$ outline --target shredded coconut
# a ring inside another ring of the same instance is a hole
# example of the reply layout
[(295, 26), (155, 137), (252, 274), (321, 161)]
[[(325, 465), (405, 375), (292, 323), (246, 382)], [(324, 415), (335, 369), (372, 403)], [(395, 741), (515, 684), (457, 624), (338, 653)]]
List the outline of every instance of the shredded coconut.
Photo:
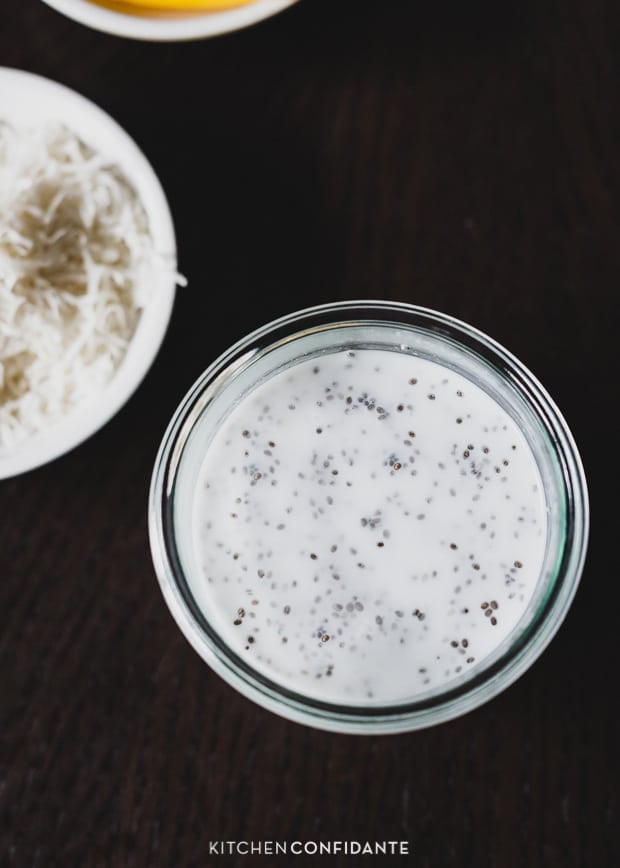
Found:
[(82, 142), (74, 133), (61, 124), (34, 129), (18, 128), (0, 122), (0, 452), (9, 450), (27, 437), (54, 422), (109, 382), (124, 356), (149, 293), (161, 278), (161, 268), (167, 268), (174, 279), (174, 264), (163, 262), (155, 251), (146, 215), (137, 193), (119, 168)]

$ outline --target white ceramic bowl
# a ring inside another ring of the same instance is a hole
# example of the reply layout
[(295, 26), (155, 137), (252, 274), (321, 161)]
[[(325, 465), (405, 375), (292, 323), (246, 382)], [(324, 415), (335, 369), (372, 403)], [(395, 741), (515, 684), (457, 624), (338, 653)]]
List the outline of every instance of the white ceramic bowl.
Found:
[(150, 41), (175, 41), (192, 40), (215, 36), (247, 27), (274, 15), (297, 2), (299, 0), (256, 0), (248, 5), (227, 10), (198, 13), (186, 16), (172, 17), (160, 17), (144, 15), (134, 15), (111, 10), (85, 0), (43, 0), (51, 7), (71, 18), (91, 28), (119, 36)]
[[(173, 224), (167, 201), (159, 181), (147, 159), (130, 136), (105, 112), (89, 100), (61, 84), (24, 71), (0, 67), (0, 119), (16, 124), (39, 124), (48, 121), (62, 121), (88, 144), (117, 164), (132, 181), (145, 209), (156, 249), (176, 266), (176, 244)], [(153, 288), (152, 299), (142, 312), (135, 332), (122, 363), (103, 392), (77, 407), (60, 421), (25, 441), (9, 452), (0, 454), (0, 479), (11, 477), (42, 465), (69, 451), (100, 429), (123, 405), (134, 392), (150, 367), (161, 345), (171, 316), (175, 293), (174, 279), (168, 273), (159, 286)]]

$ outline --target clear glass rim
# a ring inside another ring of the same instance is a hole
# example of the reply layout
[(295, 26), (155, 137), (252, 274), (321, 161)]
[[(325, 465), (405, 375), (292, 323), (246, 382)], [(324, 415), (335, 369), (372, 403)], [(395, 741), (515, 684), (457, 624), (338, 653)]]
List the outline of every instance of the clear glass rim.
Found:
[[(585, 561), (589, 529), (589, 504), (584, 470), (574, 439), (559, 409), (539, 381), (520, 360), (492, 338), (461, 320), (431, 309), (406, 303), (380, 300), (352, 300), (318, 305), (298, 310), (274, 320), (249, 333), (217, 357), (197, 379), (178, 406), (163, 437), (154, 466), (149, 494), (148, 519), (152, 558), (164, 598), (176, 622), (192, 646), (212, 670), (243, 695), (280, 716), (320, 729), (350, 734), (384, 734), (415, 730), (453, 719), (489, 701), (520, 677), (540, 656), (560, 627), (575, 596)], [(416, 327), (447, 338), (480, 356), (516, 388), (548, 435), (560, 467), (566, 503), (566, 540), (552, 590), (521, 638), (499, 660), (459, 686), (446, 689), (425, 700), (379, 707), (337, 705), (304, 697), (266, 679), (236, 657), (222, 642), (216, 643), (205, 627), (206, 620), (192, 599), (176, 550), (171, 518), (175, 480), (186, 439), (204, 407), (206, 391), (217, 387), (218, 379), (281, 339), (321, 329), (366, 323), (386, 323), (401, 327)]]

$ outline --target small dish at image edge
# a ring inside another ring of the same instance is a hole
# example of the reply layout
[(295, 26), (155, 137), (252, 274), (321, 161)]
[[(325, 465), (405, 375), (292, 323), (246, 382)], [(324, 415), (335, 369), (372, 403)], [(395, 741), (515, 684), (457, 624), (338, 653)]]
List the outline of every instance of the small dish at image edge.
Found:
[(88, 27), (117, 36), (148, 41), (187, 41), (213, 37), (248, 27), (273, 16), (300, 1), (298, 0), (257, 0), (235, 8), (206, 12), (199, 11), (177, 16), (162, 16), (122, 12), (102, 6), (88, 0), (44, 0), (47, 5), (70, 18)]
[(176, 289), (176, 241), (172, 217), (164, 191), (150, 163), (129, 134), (109, 115), (92, 101), (66, 86), (41, 76), (17, 69), (0, 67), (0, 121), (16, 126), (34, 126), (49, 123), (62, 123), (85, 143), (118, 167), (131, 182), (143, 207), (155, 249), (170, 265), (141, 313), (123, 359), (109, 382), (93, 400), (76, 406), (57, 422), (31, 436), (0, 456), (0, 479), (6, 479), (36, 468), (57, 458), (79, 445), (97, 431), (117, 413), (139, 386), (158, 353), (171, 317)]

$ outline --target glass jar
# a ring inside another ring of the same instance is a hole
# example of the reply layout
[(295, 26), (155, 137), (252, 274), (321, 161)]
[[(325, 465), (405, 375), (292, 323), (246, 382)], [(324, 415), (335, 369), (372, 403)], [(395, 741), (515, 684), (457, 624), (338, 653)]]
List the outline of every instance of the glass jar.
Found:
[[(448, 315), (412, 305), (379, 300), (338, 302), (311, 307), (280, 318), (252, 332), (217, 358), (194, 384), (177, 409), (164, 436), (154, 467), (149, 500), (149, 530), (153, 562), (167, 605), (190, 644), (215, 672), (249, 699), (286, 718), (321, 729), (356, 734), (394, 733), (431, 726), (464, 714), (490, 700), (522, 675), (541, 654), (561, 625), (576, 592), (586, 555), (589, 510), (586, 484), (578, 451), (565, 421), (544, 388), (519, 360), (487, 335)], [(259, 385), (305, 361), (341, 351), (354, 352), (366, 349), (385, 350), (431, 361), (475, 384), (509, 415), (524, 436), (537, 466), (544, 492), (547, 521), (544, 555), (531, 597), (511, 632), (473, 667), (436, 686), (413, 690), (409, 695), (392, 700), (323, 697), (254, 663), (227, 640), (200, 588), (205, 579), (199, 567), (193, 530), (197, 488), (203, 461), (214, 436), (235, 408)]]

